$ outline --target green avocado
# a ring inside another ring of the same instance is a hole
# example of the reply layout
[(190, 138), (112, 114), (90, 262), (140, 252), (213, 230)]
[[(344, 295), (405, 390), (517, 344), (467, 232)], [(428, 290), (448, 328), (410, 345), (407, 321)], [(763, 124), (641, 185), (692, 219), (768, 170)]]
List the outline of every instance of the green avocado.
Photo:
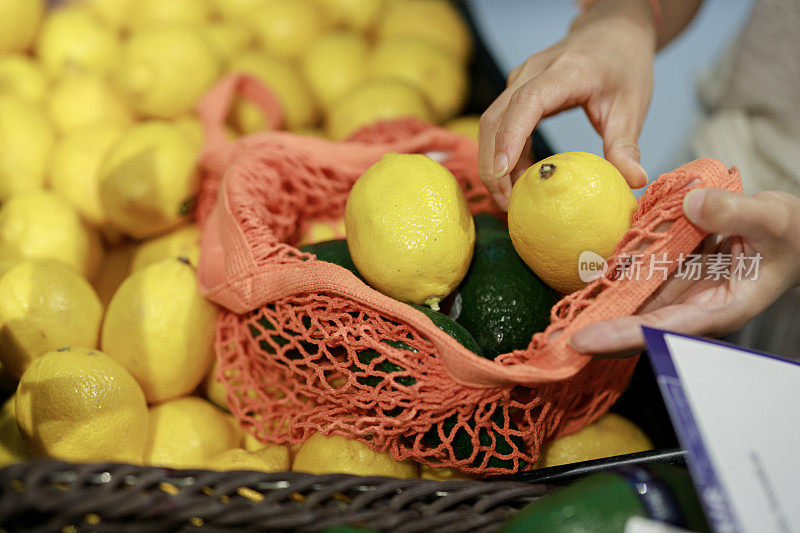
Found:
[(479, 234), (483, 232), (495, 230), (508, 233), (507, 223), (499, 217), (487, 212), (480, 212), (473, 216), (476, 234)]
[(434, 310), (429, 307), (420, 305), (412, 305), (410, 306), (422, 312), (440, 329), (455, 339), (467, 349), (483, 357), (481, 348), (471, 334), (462, 326), (443, 313)]
[(484, 229), (478, 236), (471, 266), (458, 291), (456, 301), (460, 300), (460, 305), (454, 305), (448, 314), (473, 335), (486, 358), (493, 359), (499, 355), (518, 349), (524, 349), (529, 343), (533, 334), (544, 330), (550, 322), (550, 310), (559, 298), (558, 294), (541, 281), (517, 254), (509, 235), (493, 229)]
[(355, 275), (363, 280), (354, 263), (350, 254), (346, 239), (337, 239), (300, 246), (299, 251), (315, 254), (318, 260), (324, 261), (336, 264), (351, 271)]
[[(515, 448), (521, 451), (525, 449), (524, 440), (518, 436), (511, 436), (511, 444), (506, 437), (493, 429), (489, 430), (483, 428), (478, 431), (478, 439), (481, 446), (491, 446), (494, 439), (494, 450), (501, 454), (511, 454)], [(472, 436), (461, 426), (452, 437), (453, 453), (456, 459), (462, 460), (470, 457), (473, 451)], [(442, 442), (436, 426), (434, 426), (423, 435), (422, 442), (434, 449)], [(514, 467), (513, 460), (493, 457), (488, 460), (486, 467), (501, 468), (509, 470)], [(452, 415), (442, 422), (442, 430), (445, 435), (451, 435), (457, 421), (457, 415)], [(504, 418), (502, 410), (496, 409), (489, 419), (500, 427), (504, 427)], [(472, 464), (479, 467), (482, 463), (484, 458), (484, 452), (478, 452), (473, 460)], [(518, 429), (513, 419), (509, 419), (509, 428), (514, 430)], [(475, 421), (470, 419), (467, 423), (471, 429), (475, 429)], [(520, 461), (520, 469), (524, 469), (528, 464)]]

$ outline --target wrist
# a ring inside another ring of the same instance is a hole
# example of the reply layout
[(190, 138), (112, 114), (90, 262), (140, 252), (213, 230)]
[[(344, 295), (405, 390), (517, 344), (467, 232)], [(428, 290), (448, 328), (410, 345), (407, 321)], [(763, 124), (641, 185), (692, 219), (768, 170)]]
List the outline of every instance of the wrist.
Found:
[(658, 33), (661, 22), (661, 12), (659, 0), (579, 0), (578, 4), (582, 10), (581, 14), (574, 19), (570, 28), (570, 33), (600, 22), (612, 22), (619, 23), (623, 29), (636, 32), (646, 36), (655, 44), (658, 38)]

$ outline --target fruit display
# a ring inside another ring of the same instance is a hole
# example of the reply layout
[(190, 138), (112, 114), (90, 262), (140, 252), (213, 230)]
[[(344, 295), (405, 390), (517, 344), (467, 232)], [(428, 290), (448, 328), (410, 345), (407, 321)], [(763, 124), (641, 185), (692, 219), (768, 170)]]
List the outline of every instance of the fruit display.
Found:
[[(435, 469), (321, 430), (298, 445), (269, 444), (240, 428), (228, 404), (275, 386), (249, 381), (219, 361), (224, 348), (214, 344), (219, 309), (200, 294), (196, 270), (201, 261), (200, 228), (192, 215), (203, 177), (198, 167), (204, 132), (195, 108), (204, 94), (225, 75), (244, 72), (262, 82), (280, 103), (285, 131), (341, 141), (377, 121), (412, 117), (477, 141), (478, 118), (462, 114), (470, 83), (467, 69), (473, 48), (468, 26), (447, 0), (70, 0), (48, 9), (44, 0), (0, 0), (0, 365), (14, 383), (0, 412), (0, 466), (43, 457), (79, 462), (121, 462), (177, 468), (344, 473), (404, 478), (457, 479), (469, 476), (454, 469)], [(473, 354), (490, 360), (522, 348), (549, 325), (551, 309), (561, 295), (583, 287), (576, 274), (577, 254), (587, 249), (607, 258), (630, 225), (636, 202), (614, 168), (600, 157), (574, 152), (543, 160), (523, 175), (512, 193), (508, 221), (490, 212), (473, 214), (458, 180), (430, 155), (388, 153), (361, 175), (349, 194), (345, 212), (302, 221), (288, 242), (303, 259), (335, 263), (384, 295), (410, 306)], [(647, 437), (629, 423), (606, 417), (581, 432), (554, 441), (532, 468), (648, 448)], [(507, 454), (525, 441), (476, 426), (480, 417), (471, 413), (465, 424), (449, 418), (442, 424), (459, 457), (480, 466), (486, 454), (474, 451), (473, 440)], [(384, 378), (410, 388), (415, 384), (402, 367), (381, 358), (377, 348), (360, 350), (350, 361), (391, 374), (388, 378), (359, 374), (357, 382), (380, 390)], [(272, 128), (253, 101), (236, 100), (226, 121), (232, 139)], [(491, 423), (517, 432), (516, 422), (499, 411), (484, 413)], [(430, 431), (418, 439), (435, 448), (444, 436)], [(394, 350), (415, 351), (409, 343), (385, 340)], [(218, 378), (223, 374), (240, 387), (227, 391)], [(511, 468), (512, 461), (490, 459), (487, 465)], [(603, 202), (589, 204), (590, 190)]]

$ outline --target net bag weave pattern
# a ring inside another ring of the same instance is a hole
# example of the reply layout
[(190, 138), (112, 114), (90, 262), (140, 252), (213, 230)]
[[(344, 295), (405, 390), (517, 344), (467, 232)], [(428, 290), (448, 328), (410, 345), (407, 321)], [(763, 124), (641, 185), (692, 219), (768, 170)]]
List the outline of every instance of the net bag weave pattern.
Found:
[(706, 235), (682, 216), (681, 201), (690, 188), (712, 186), (741, 192), (739, 174), (714, 160), (697, 160), (659, 178), (645, 192), (631, 228), (617, 248), (606, 275), (554, 305), (548, 330), (533, 336), (528, 347), (488, 361), (468, 351), (419, 312), (370, 288), (346, 269), (319, 260), (292, 247), (305, 220), (343, 214), (349, 189), (361, 174), (387, 152), (426, 153), (438, 159), (458, 178), (473, 212), (495, 209), (477, 174), (477, 144), (470, 139), (414, 120), (383, 122), (362, 130), (343, 143), (272, 130), (228, 142), (223, 125), (234, 99), (244, 97), (256, 102), (276, 129), (282, 121), (280, 107), (270, 92), (249, 76), (238, 75), (224, 79), (207, 94), (199, 108), (207, 136), (200, 165), (203, 181), (196, 214), (201, 227), (201, 257), (197, 276), (204, 296), (220, 305), (215, 347), (220, 369), (216, 378), (225, 385), (231, 411), (245, 429), (264, 442), (300, 443), (317, 431), (361, 440), (376, 450), (387, 450), (398, 460), (409, 458), (433, 466), (449, 466), (476, 473), (506, 473), (526, 468), (536, 460), (543, 440), (576, 431), (604, 413), (624, 389), (637, 359), (596, 360), (571, 350), (565, 341), (580, 327), (601, 320), (632, 314), (664, 282), (662, 277), (631, 279), (614, 275), (620, 256), (635, 251), (669, 258), (670, 272), (677, 266), (678, 255), (691, 253)]

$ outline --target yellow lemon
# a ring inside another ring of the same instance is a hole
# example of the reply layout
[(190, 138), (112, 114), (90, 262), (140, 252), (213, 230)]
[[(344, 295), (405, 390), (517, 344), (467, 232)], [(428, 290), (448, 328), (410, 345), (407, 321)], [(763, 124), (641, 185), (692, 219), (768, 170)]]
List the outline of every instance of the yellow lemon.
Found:
[(100, 200), (99, 189), (100, 166), (104, 157), (124, 131), (121, 126), (100, 124), (73, 131), (67, 134), (57, 143), (50, 162), (49, 183), (52, 190), (70, 203), (86, 221), (98, 226), (106, 222), (105, 212)]
[(219, 453), (238, 446), (241, 437), (235, 420), (206, 401), (197, 397), (187, 396), (168, 401), (150, 408), (150, 430), (145, 451), (145, 464), (177, 468), (206, 468), (209, 459)]
[(476, 115), (468, 115), (455, 118), (445, 123), (443, 127), (449, 130), (472, 139), (478, 142), (479, 140), (479, 123), (480, 117)]
[(71, 6), (54, 10), (44, 21), (36, 45), (36, 52), (46, 71), (53, 77), (60, 75), (65, 69), (76, 69), (94, 71), (102, 74), (107, 73), (118, 59), (119, 53), (119, 40), (114, 30), (106, 26), (92, 11), (81, 6)]
[(50, 258), (62, 261), (76, 270), (88, 279), (92, 279), (102, 258), (103, 251), (98, 231), (81, 219), (77, 211), (65, 200), (50, 191), (33, 191), (12, 195), (0, 209), (0, 260), (11, 260), (33, 258)]
[(334, 140), (344, 140), (361, 128), (377, 121), (411, 117), (430, 122), (432, 117), (427, 101), (420, 91), (404, 82), (397, 80), (386, 79), (368, 81), (354, 88), (351, 92), (340, 99), (329, 109), (326, 119), (327, 134)]
[[(204, 380), (201, 388), (207, 398), (218, 407), (226, 411), (229, 411), (226, 386), (221, 382), (217, 378), (219, 371), (219, 360), (215, 357), (211, 368)], [(229, 369), (225, 371), (225, 375), (229, 384), (236, 386), (243, 384), (243, 381), (239, 379), (230, 379), (238, 376), (238, 369)], [(245, 391), (239, 390), (234, 391), (234, 396), (240, 399), (244, 399), (245, 395), (252, 399), (257, 398), (257, 393), (252, 388)]]
[(206, 462), (205, 467), (211, 470), (222, 471), (236, 471), (247, 470), (267, 472), (275, 472), (288, 471), (290, 467), (289, 452), (287, 447), (275, 444), (270, 444), (257, 451), (249, 451), (239, 448), (230, 449), (219, 453), (213, 456)]
[(228, 20), (215, 21), (203, 26), (211, 45), (219, 57), (226, 63), (243, 52), (253, 44), (253, 36), (245, 25), (241, 23)]
[(169, 258), (185, 258), (192, 266), (197, 267), (200, 253), (199, 242), (200, 233), (198, 227), (192, 224), (175, 230), (167, 235), (146, 241), (140, 245), (134, 255), (130, 271), (135, 272), (150, 265)]
[(20, 54), (12, 54), (0, 57), (0, 93), (8, 93), (35, 104), (39, 103), (44, 99), (48, 86), (48, 80), (39, 63), (28, 56)]
[(14, 193), (41, 189), (44, 182), (46, 167), (54, 141), (53, 129), (46, 116), (36, 105), (14, 96), (0, 94), (0, 203), (5, 201)]
[(256, 451), (261, 450), (269, 446), (269, 444), (261, 442), (261, 441), (251, 434), (247, 432), (243, 432), (243, 441), (242, 445), (245, 450), (250, 451)]
[(211, 4), (206, 0), (137, 0), (130, 6), (128, 27), (135, 29), (151, 26), (173, 24), (202, 24), (209, 20), (211, 13)]
[(139, 0), (82, 0), (84, 5), (88, 7), (93, 12), (106, 24), (115, 29), (123, 29), (129, 27), (133, 5)]
[[(236, 57), (229, 63), (229, 71), (251, 74), (272, 90), (282, 105), (287, 126), (291, 129), (309, 126), (315, 122), (317, 116), (312, 97), (305, 82), (295, 66), (284, 60), (266, 55), (252, 50)], [(266, 129), (266, 121), (258, 106), (248, 101), (240, 101), (234, 111), (233, 121), (243, 133), (251, 133)]]
[(240, 22), (251, 14), (264, 0), (211, 0), (214, 11), (220, 15), (223, 19), (230, 20), (234, 22)]
[(216, 315), (216, 308), (199, 294), (194, 268), (179, 259), (167, 259), (133, 273), (121, 284), (108, 306), (102, 328), (101, 348), (128, 369), (141, 385), (149, 403), (157, 403), (192, 392), (206, 375), (212, 362)]
[(45, 0), (0, 0), (0, 54), (12, 52), (22, 52), (29, 49), (34, 39), (45, 9)]
[(127, 105), (102, 76), (86, 71), (67, 71), (55, 84), (47, 96), (47, 107), (51, 120), (57, 131), (64, 133), (100, 124), (105, 124), (123, 127), (133, 123), (133, 117)]
[(349, 29), (363, 33), (367, 32), (373, 28), (386, 4), (386, 0), (313, 0), (314, 4), (323, 11), (328, 24)]
[(102, 314), (102, 306), (96, 294), (88, 282), (72, 269), (60, 262), (52, 260), (25, 260), (10, 263), (0, 275), (0, 359), (5, 370), (19, 378), (34, 359), (47, 352), (71, 345), (96, 347)]
[(50, 457), (68, 461), (141, 463), (148, 433), (148, 413), (144, 395), (134, 379), (121, 365), (100, 351), (76, 347), (49, 352), (35, 359), (21, 378), (16, 396), (16, 416), (23, 440), (35, 456)]
[(116, 291), (130, 273), (130, 267), (133, 256), (137, 248), (134, 244), (122, 244), (107, 250), (105, 254), (104, 259), (93, 281), (93, 286), (104, 308), (107, 306)]
[(475, 479), (475, 476), (470, 474), (465, 473), (453, 468), (435, 468), (425, 465), (420, 465), (420, 478), (438, 481), (467, 480)]
[(16, 397), (13, 394), (3, 405), (0, 411), (0, 468), (13, 464), (25, 462), (33, 458), (23, 442), (16, 419), (15, 408)]
[(264, 0), (248, 14), (246, 20), (257, 40), (265, 51), (272, 55), (288, 59), (298, 58), (308, 47), (323, 29), (323, 24), (319, 11), (310, 0)]
[(314, 220), (303, 230), (298, 241), (297, 246), (301, 246), (314, 243), (337, 239), (343, 239), (346, 235), (346, 230), (344, 218), (336, 220)]
[(322, 106), (326, 108), (361, 82), (365, 76), (364, 65), (366, 61), (368, 52), (368, 43), (364, 37), (354, 32), (337, 31), (325, 34), (316, 40), (304, 55), (301, 64), (301, 70), (317, 102)]
[(377, 45), (371, 56), (368, 67), (371, 76), (379, 78), (394, 78), (405, 81), (417, 88), (426, 96), (438, 120), (445, 120), (456, 114), (462, 107), (467, 90), (467, 77), (465, 68), (456, 57), (445, 50), (428, 42), (411, 38), (397, 38), (383, 41)]
[(612, 413), (608, 413), (576, 433), (560, 437), (544, 445), (536, 465), (537, 468), (547, 467), (645, 451), (653, 448), (653, 444), (645, 434), (635, 425), (624, 417)]
[(216, 79), (220, 71), (220, 60), (204, 33), (187, 26), (166, 25), (144, 28), (133, 33), (125, 43), (117, 63), (115, 78), (118, 86), (140, 115), (158, 118), (175, 118), (192, 110), (198, 100)]
[(382, 39), (401, 37), (410, 37), (429, 41), (453, 53), (459, 60), (464, 61), (470, 54), (472, 45), (470, 33), (468, 26), (452, 3), (447, 0), (410, 0), (412, 1), (391, 2), (377, 28), (378, 37)]
[(508, 222), (510, 235), (516, 250), (522, 258), (543, 281), (560, 293), (571, 293), (585, 286), (579, 275), (579, 259), (584, 252), (591, 252), (593, 258), (608, 258), (631, 225), (632, 217), (637, 208), (636, 199), (619, 171), (605, 159), (585, 152), (566, 152), (546, 158), (527, 169), (513, 187), (508, 209)]
[(417, 478), (418, 474), (417, 465), (410, 460), (398, 461), (393, 458), (388, 451), (376, 452), (362, 442), (348, 439), (337, 435), (325, 436), (320, 433), (315, 433), (300, 446), (295, 455), (292, 467), (293, 471), (310, 473), (318, 475), (330, 473), (341, 473), (365, 476), (383, 476), (407, 479)]
[(110, 223), (120, 230), (136, 238), (147, 238), (170, 230), (182, 224), (190, 214), (192, 204), (199, 187), (199, 179), (195, 166), (198, 150), (196, 145), (176, 124), (154, 120), (140, 123), (129, 129), (114, 143), (101, 164), (100, 177), (100, 198)]
[(404, 302), (429, 305), (438, 310), (438, 302), (452, 292), (466, 274), (472, 257), (475, 238), (474, 224), (463, 192), (453, 175), (443, 166), (424, 155), (389, 153), (372, 166), (356, 181), (347, 200), (345, 216), (348, 247), (358, 270), (371, 285), (385, 294)]

